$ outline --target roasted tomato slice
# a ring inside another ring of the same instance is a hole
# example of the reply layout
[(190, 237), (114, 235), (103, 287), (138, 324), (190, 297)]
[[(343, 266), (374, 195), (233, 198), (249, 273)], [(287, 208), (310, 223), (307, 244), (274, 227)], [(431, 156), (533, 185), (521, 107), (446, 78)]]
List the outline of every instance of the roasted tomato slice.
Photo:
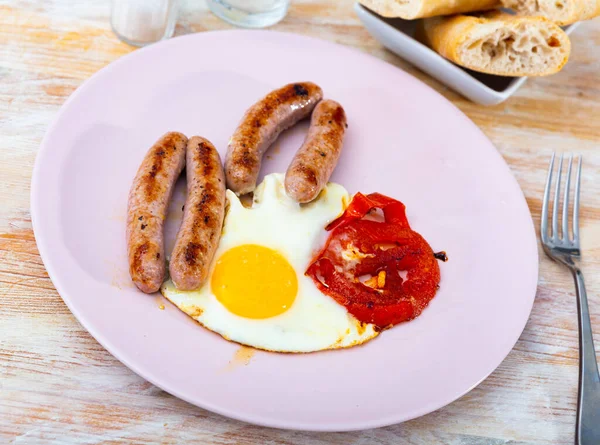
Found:
[[(401, 202), (377, 193), (366, 195), (357, 193), (343, 214), (326, 227), (331, 233), (323, 249), (313, 260), (306, 272), (315, 282), (320, 290), (333, 298), (361, 322), (374, 324), (383, 329), (417, 317), (435, 295), (440, 281), (440, 270), (433, 251), (424, 238), (410, 228), (405, 213), (405, 207)], [(378, 221), (363, 219), (374, 209), (382, 209), (384, 221)]]

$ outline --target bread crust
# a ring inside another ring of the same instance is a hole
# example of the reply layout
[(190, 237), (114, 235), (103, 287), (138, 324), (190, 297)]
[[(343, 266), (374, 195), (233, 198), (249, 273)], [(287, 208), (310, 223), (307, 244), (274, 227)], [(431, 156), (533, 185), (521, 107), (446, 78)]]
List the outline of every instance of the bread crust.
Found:
[(501, 0), (504, 7), (511, 8), (521, 15), (536, 16), (545, 17), (561, 26), (565, 26), (583, 20), (588, 20), (600, 15), (600, 0), (505, 0)]
[[(567, 62), (570, 51), (570, 42), (568, 37), (559, 26), (542, 17), (529, 17), (515, 16), (500, 12), (492, 12), (477, 16), (458, 15), (447, 17), (437, 17), (425, 19), (417, 26), (416, 38), (449, 60), (461, 66), (484, 73), (506, 76), (543, 76), (558, 72)], [(515, 51), (515, 40), (528, 38), (528, 33), (545, 34), (549, 36), (528, 51)], [(503, 50), (512, 57), (511, 62), (502, 67), (501, 60), (495, 59), (494, 37), (500, 35), (504, 36), (500, 42), (495, 42), (499, 51)], [(547, 52), (545, 58), (538, 55), (538, 51)], [(481, 60), (476, 60), (479, 54)], [(531, 62), (532, 58), (537, 63)]]
[(359, 0), (360, 3), (378, 14), (387, 17), (398, 17), (409, 20), (421, 18), (485, 10), (497, 8), (501, 6), (500, 0)]

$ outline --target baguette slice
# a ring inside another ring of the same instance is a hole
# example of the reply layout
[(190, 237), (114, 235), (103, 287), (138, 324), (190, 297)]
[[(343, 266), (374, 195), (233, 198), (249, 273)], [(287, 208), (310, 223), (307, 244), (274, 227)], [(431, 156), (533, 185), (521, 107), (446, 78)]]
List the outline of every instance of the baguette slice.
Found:
[(431, 17), (439, 15), (447, 15), (468, 12), (494, 9), (501, 6), (500, 0), (359, 0), (360, 3), (378, 14), (385, 17), (398, 17), (409, 20), (420, 18)]
[(545, 17), (553, 21), (562, 26), (574, 23), (578, 21), (590, 19), (600, 15), (600, 0), (502, 0), (503, 6), (513, 9), (518, 13), (522, 15), (539, 16)]
[(425, 19), (417, 26), (416, 37), (444, 57), (457, 64), (475, 71), (504, 76), (543, 76), (558, 72), (567, 62), (570, 51), (570, 42), (568, 37), (559, 26), (542, 17), (529, 17), (515, 16), (500, 12), (492, 12), (477, 16), (458, 15), (447, 17), (437, 17)]

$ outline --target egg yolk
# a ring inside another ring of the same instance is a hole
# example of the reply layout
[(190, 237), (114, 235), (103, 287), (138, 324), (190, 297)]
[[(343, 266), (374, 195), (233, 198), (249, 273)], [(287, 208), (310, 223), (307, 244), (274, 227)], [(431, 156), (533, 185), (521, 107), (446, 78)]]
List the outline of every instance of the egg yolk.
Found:
[(243, 317), (255, 319), (262, 319), (271, 317), (281, 314), (290, 308), (297, 294), (298, 286), (296, 272), (286, 259), (275, 250), (258, 245), (249, 244), (235, 247), (225, 252), (217, 261), (211, 279), (211, 285), (212, 291), (220, 303), (224, 305), (230, 312)]

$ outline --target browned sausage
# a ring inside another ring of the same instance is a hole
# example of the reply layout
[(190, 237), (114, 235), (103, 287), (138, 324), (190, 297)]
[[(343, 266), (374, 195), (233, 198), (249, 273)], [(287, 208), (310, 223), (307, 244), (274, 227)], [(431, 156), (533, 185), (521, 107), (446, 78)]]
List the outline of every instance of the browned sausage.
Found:
[(137, 172), (130, 191), (128, 202), (127, 229), (127, 244), (130, 276), (137, 287), (144, 292), (151, 293), (158, 291), (165, 278), (165, 262), (163, 232), (163, 225), (168, 205), (175, 183), (185, 164), (185, 157), (187, 137), (181, 133), (169, 132), (164, 135), (150, 148)]
[(174, 249), (170, 261), (170, 276), (176, 287), (181, 290), (194, 290), (200, 287), (207, 279), (209, 268), (220, 239), (225, 210), (225, 179), (220, 157), (212, 143), (204, 138), (195, 136), (189, 139), (187, 147), (187, 164), (186, 168), (187, 182), (187, 195), (182, 223), (177, 236)]
[(332, 100), (323, 100), (315, 108), (312, 115), (310, 127), (306, 138), (303, 144), (296, 154), (288, 168), (285, 177), (285, 188), (288, 195), (300, 203), (309, 202), (316, 198), (329, 179), (338, 161), (342, 148), (345, 131), (347, 127), (346, 113), (340, 104)]
[(283, 130), (287, 129), (309, 115), (315, 106), (322, 98), (322, 91), (320, 87), (310, 82), (288, 84), (271, 92), (266, 96), (247, 110), (238, 127), (235, 131), (230, 140), (225, 161), (225, 169), (228, 187), (238, 195), (246, 194), (254, 190), (259, 173), (263, 154)]

